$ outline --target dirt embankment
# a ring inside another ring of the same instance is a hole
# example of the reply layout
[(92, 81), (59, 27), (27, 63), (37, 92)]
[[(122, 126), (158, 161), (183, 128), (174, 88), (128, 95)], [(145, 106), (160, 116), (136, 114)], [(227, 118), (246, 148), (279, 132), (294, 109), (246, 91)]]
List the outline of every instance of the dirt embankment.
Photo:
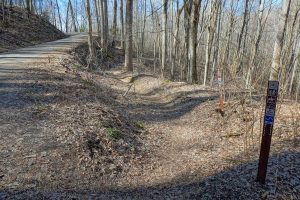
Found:
[[(17, 7), (5, 7), (4, 12), (1, 7), (0, 10), (0, 53), (10, 50), (42, 43), (59, 39), (66, 37), (66, 35), (59, 30), (53, 25), (47, 21), (44, 17), (32, 14), (28, 14), (25, 10)], [(5, 15), (4, 22), (3, 20), (3, 14)]]

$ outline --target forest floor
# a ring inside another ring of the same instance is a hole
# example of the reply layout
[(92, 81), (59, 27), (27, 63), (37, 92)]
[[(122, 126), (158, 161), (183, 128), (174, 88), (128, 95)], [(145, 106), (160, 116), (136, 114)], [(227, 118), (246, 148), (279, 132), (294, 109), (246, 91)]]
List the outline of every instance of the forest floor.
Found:
[(261, 136), (261, 124), (264, 96), (258, 94), (250, 98), (248, 93), (228, 87), (224, 117), (215, 111), (218, 101), (218, 91), (214, 88), (162, 80), (151, 74), (151, 69), (135, 62), (136, 72), (132, 74), (122, 71), (123, 53), (116, 48), (101, 67), (104, 71), (86, 71), (81, 65), (76, 46), (86, 40), (86, 35), (80, 34), (58, 41), (15, 51), (10, 54), (0, 54), (0, 159), (0, 199), (300, 199), (300, 117), (300, 104), (280, 99), (278, 108), (266, 184), (262, 185), (256, 182), (257, 163)]

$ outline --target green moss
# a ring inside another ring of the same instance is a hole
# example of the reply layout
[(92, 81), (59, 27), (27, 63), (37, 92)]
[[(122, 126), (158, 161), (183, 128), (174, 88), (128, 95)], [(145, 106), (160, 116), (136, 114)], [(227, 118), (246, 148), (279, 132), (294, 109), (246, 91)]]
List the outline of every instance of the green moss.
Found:
[(138, 129), (140, 129), (144, 130), (145, 128), (145, 126), (143, 122), (141, 121), (137, 121), (136, 120), (135, 125)]
[(115, 128), (108, 128), (104, 131), (106, 131), (106, 135), (111, 139), (115, 139), (117, 140), (122, 138), (123, 136), (121, 132), (119, 132), (121, 131)]

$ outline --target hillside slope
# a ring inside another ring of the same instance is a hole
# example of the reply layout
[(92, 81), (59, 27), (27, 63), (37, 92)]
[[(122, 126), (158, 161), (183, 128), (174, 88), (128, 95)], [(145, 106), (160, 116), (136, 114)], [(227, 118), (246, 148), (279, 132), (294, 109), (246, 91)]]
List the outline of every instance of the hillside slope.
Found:
[(0, 53), (10, 50), (42, 43), (59, 39), (66, 37), (67, 36), (50, 23), (41, 17), (33, 14), (28, 15), (27, 12), (17, 7), (10, 7), (12, 8), (5, 7), (4, 11), (5, 15), (5, 22), (2, 21), (3, 15), (3, 11), (1, 7), (0, 10)]

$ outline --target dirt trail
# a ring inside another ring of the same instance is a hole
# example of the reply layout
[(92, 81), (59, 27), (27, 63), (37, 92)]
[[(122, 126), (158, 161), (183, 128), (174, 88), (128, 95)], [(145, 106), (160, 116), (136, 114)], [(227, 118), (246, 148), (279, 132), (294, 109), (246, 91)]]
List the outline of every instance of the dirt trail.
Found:
[[(0, 159), (0, 199), (73, 199), (229, 199), (239, 199), (282, 198), (290, 196), (297, 200), (300, 189), (299, 181), (300, 155), (299, 145), (293, 148), (290, 141), (285, 141), (285, 146), (277, 139), (273, 147), (280, 147), (279, 154), (271, 154), (268, 185), (262, 186), (255, 182), (255, 176), (257, 164), (257, 145), (245, 155), (243, 142), (244, 136), (227, 139), (219, 127), (223, 124), (227, 121), (214, 111), (217, 100), (217, 92), (209, 88), (181, 83), (165, 82), (151, 76), (143, 76), (135, 81), (134, 85), (124, 98), (123, 96), (131, 84), (124, 82), (124, 77), (131, 75), (117, 69), (113, 72), (109, 71), (106, 75), (89, 73), (85, 78), (85, 85), (73, 76), (61, 69), (61, 74), (53, 73), (51, 65), (60, 58), (68, 57), (66, 52), (86, 40), (86, 34), (79, 34), (66, 39), (16, 51), (8, 54), (0, 54)], [(72, 157), (74, 152), (70, 150), (76, 139), (69, 139), (78, 131), (86, 126), (93, 130), (89, 123), (88, 114), (98, 114), (92, 109), (87, 109), (93, 104), (103, 104), (109, 105), (132, 121), (143, 122), (147, 132), (144, 136), (144, 148), (147, 153), (143, 156), (137, 155), (134, 162), (123, 163), (128, 167), (120, 173), (103, 179), (99, 171), (93, 171), (93, 175), (81, 173), (86, 169), (76, 168), (78, 160)], [(59, 90), (72, 93), (83, 102), (72, 102), (72, 96), (64, 96), (59, 98), (68, 98), (72, 105), (56, 104), (57, 98), (54, 94)], [(60, 119), (58, 115), (66, 111), (84, 117), (76, 119), (71, 115), (64, 115), (66, 119)], [(43, 65), (43, 71), (30, 70), (34, 65)], [(78, 130), (71, 129), (74, 121), (80, 125)], [(235, 127), (239, 133), (243, 127)], [(65, 129), (73, 134), (65, 135)], [(110, 99), (105, 99), (102, 95), (108, 95)], [(64, 130), (57, 135), (57, 129)]]

